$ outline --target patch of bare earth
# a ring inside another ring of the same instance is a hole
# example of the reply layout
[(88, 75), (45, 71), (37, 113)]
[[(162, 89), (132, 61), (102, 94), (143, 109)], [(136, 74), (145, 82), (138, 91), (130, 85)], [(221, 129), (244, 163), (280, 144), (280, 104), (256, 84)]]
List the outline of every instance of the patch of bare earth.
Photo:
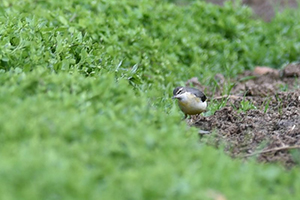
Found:
[[(212, 115), (207, 117), (199, 116), (195, 119), (195, 126), (202, 130), (217, 133), (203, 136), (210, 138), (209, 142), (217, 146), (222, 142), (225, 146), (225, 151), (229, 153), (232, 157), (237, 157), (244, 158), (256, 156), (259, 161), (264, 162), (278, 162), (289, 168), (299, 163), (300, 158), (295, 158), (291, 153), (296, 154), (300, 157), (300, 68), (300, 64), (290, 64), (280, 71), (268, 68), (257, 68), (252, 72), (247, 71), (235, 80), (236, 84), (231, 90), (230, 95), (225, 96), (221, 96), (221, 91), (223, 91), (224, 82), (225, 78), (221, 75), (217, 75), (215, 79), (219, 81), (219, 89), (212, 94), (207, 94), (213, 101), (226, 101), (226, 106), (217, 111)], [(187, 83), (192, 84), (196, 87), (201, 88), (195, 79), (191, 79)], [(248, 110), (240, 107), (246, 104), (253, 106)]]

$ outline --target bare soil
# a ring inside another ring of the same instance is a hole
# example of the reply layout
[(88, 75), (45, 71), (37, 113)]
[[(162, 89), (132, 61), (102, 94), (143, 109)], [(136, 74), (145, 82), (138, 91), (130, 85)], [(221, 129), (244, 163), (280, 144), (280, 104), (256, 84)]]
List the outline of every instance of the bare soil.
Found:
[(282, 70), (276, 70), (272, 69), (265, 71), (254, 70), (245, 72), (230, 82), (235, 82), (229, 95), (221, 95), (226, 84), (225, 78), (220, 73), (215, 77), (219, 85), (215, 91), (212, 88), (203, 88), (195, 78), (190, 79), (186, 84), (192, 84), (196, 87), (205, 91), (213, 91), (215, 92), (205, 92), (211, 101), (225, 102), (225, 106), (220, 109), (210, 116), (206, 117), (202, 116), (197, 116), (193, 125), (199, 128), (201, 133), (209, 130), (210, 134), (204, 134), (205, 141), (217, 147), (221, 144), (225, 146), (225, 151), (233, 157), (238, 157), (242, 158), (255, 157), (261, 162), (278, 162), (289, 168), (296, 165), (300, 165), (300, 68), (300, 64), (290, 64)]

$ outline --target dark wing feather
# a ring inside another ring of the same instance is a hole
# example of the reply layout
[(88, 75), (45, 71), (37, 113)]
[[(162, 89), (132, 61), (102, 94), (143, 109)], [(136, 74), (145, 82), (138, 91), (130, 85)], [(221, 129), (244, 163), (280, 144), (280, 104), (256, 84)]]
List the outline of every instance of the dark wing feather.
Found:
[(189, 87), (186, 87), (186, 91), (192, 93), (197, 97), (199, 98), (204, 102), (207, 98), (204, 93), (197, 89)]

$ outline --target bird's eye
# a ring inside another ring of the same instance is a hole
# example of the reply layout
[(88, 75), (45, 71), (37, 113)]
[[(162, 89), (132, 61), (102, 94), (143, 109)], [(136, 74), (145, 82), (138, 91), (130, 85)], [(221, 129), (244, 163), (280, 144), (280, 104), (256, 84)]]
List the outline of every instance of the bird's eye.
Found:
[(173, 95), (175, 95), (182, 94), (186, 91), (184, 87), (176, 87), (173, 91)]
[(176, 93), (177, 94), (181, 94), (185, 91), (183, 91), (184, 89), (183, 88), (179, 88)]

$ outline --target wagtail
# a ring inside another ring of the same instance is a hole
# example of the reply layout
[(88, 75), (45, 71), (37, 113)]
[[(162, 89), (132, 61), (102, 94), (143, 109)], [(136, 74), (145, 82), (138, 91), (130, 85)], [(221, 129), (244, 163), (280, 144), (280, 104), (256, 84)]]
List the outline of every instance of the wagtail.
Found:
[(205, 111), (206, 111), (207, 105), (206, 99), (207, 101), (207, 99), (204, 93), (197, 89), (189, 87), (176, 87), (173, 91), (173, 99), (178, 99), (178, 104), (180, 108), (185, 115), (185, 119), (186, 119), (188, 115), (193, 115), (200, 114)]

